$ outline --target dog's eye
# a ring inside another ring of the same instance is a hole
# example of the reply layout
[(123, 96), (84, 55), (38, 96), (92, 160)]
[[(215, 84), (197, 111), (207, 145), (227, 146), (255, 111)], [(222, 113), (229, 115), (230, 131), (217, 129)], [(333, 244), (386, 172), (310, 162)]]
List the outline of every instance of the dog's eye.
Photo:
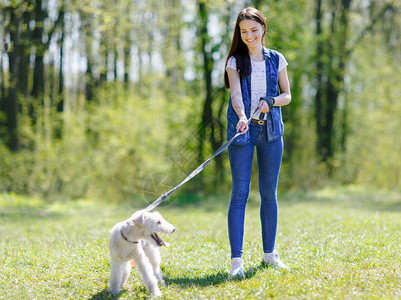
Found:
[(161, 224), (161, 221), (158, 221), (157, 224)]

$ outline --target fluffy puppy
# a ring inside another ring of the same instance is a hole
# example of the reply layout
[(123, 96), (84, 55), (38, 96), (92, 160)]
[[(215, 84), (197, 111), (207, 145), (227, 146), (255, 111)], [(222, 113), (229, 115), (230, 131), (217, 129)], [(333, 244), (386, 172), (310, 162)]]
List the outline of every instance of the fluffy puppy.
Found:
[(164, 284), (163, 277), (160, 268), (161, 259), (159, 249), (162, 246), (170, 246), (158, 236), (157, 232), (168, 234), (172, 234), (175, 230), (174, 226), (166, 221), (159, 212), (149, 212), (145, 210), (136, 211), (129, 219), (118, 223), (112, 228), (109, 242), (110, 258), (110, 278), (109, 285), (111, 293), (118, 294), (120, 290), (127, 280), (131, 270), (131, 265), (130, 261), (133, 259), (145, 285), (153, 296), (160, 296), (161, 293), (157, 283)]

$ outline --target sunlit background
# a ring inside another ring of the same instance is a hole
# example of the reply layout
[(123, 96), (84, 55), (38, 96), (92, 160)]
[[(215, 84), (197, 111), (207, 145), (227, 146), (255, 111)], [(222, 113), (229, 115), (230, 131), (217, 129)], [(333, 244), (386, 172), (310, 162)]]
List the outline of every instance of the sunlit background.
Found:
[[(237, 15), (240, 9), (252, 5), (260, 9), (267, 18), (266, 46), (282, 52), (287, 60), (293, 102), (283, 108), (285, 124), (285, 151), (280, 180), (279, 190), (312, 190), (327, 186), (348, 186), (364, 189), (398, 189), (401, 185), (401, 84), (401, 2), (397, 0), (335, 1), (314, 0), (248, 1), (140, 0), (101, 1), (89, 0), (41, 0), (15, 1), (1, 0), (0, 29), (0, 179), (0, 192), (33, 195), (48, 199), (81, 198), (105, 199), (116, 202), (130, 199), (139, 203), (149, 202), (177, 184), (225, 142), (226, 112), (229, 96), (223, 82), (224, 67)], [(222, 153), (202, 173), (177, 192), (189, 194), (229, 192), (231, 186), (227, 153)], [(258, 189), (255, 175), (253, 189)]]

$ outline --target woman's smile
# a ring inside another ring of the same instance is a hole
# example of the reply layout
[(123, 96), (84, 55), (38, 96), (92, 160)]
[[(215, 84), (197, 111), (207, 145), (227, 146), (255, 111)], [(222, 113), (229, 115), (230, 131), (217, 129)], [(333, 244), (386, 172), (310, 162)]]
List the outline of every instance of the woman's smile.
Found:
[(264, 31), (264, 30), (263, 26), (259, 23), (255, 21), (251, 20), (242, 20), (239, 25), (241, 34), (241, 38), (246, 45), (249, 46), (254, 46), (260, 43), (261, 45), (261, 41), (263, 37)]

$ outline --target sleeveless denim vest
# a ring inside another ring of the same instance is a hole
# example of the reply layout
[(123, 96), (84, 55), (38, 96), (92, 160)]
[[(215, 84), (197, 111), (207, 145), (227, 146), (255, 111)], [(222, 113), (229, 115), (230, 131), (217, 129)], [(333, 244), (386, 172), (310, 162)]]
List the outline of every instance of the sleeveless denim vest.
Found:
[[(273, 97), (278, 96), (278, 78), (279, 56), (276, 51), (263, 47), (265, 63), (266, 65), (266, 89), (267, 93), (266, 97)], [(267, 128), (266, 132), (268, 141), (271, 141), (283, 135), (284, 133), (284, 126), (282, 118), (281, 107), (273, 107), (272, 111), (267, 114)], [(241, 78), (241, 89), (243, 101), (247, 118), (250, 118), (252, 112), (250, 112), (251, 108), (251, 76)], [(227, 118), (228, 122), (227, 129), (227, 140), (231, 139), (237, 132), (236, 128), (239, 118), (232, 105), (231, 100), (231, 94), (227, 112)], [(249, 130), (246, 133), (237, 137), (232, 143), (235, 145), (243, 145), (249, 142), (250, 138)]]

